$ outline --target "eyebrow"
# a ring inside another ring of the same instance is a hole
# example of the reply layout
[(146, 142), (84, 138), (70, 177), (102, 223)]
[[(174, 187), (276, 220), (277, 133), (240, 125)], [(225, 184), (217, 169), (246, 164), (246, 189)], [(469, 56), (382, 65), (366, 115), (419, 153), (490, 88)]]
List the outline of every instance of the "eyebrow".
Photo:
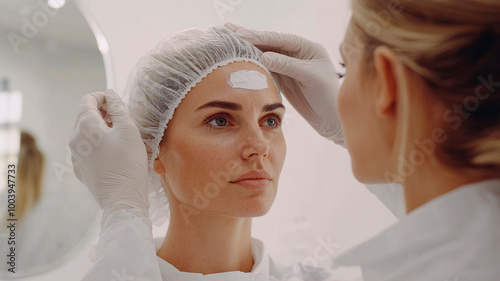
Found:
[(273, 103), (275, 104), (271, 104), (264, 106), (261, 112), (265, 112), (272, 111), (276, 109), (281, 108), (285, 109), (285, 106), (283, 104), (279, 103)]
[[(242, 106), (236, 103), (221, 101), (211, 101), (201, 106), (194, 111), (197, 111), (206, 108), (221, 108), (236, 111), (240, 111), (242, 110)], [(285, 109), (284, 105), (280, 103), (273, 103), (275, 104), (270, 104), (266, 105), (262, 108), (261, 112), (266, 112), (281, 108)]]

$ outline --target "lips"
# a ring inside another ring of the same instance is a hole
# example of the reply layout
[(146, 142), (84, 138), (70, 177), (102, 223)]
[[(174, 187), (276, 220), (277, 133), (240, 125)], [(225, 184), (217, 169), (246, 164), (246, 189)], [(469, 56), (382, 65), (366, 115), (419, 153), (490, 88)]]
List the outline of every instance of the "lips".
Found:
[(232, 183), (236, 183), (241, 181), (250, 180), (271, 180), (271, 178), (270, 174), (265, 171), (251, 171), (249, 172), (244, 174), (240, 176), (240, 177), (233, 181), (230, 182)]
[(261, 191), (266, 189), (270, 184), (271, 180), (270, 174), (265, 171), (252, 171), (242, 175), (234, 181), (230, 181), (230, 183), (235, 184), (246, 189), (254, 191)]

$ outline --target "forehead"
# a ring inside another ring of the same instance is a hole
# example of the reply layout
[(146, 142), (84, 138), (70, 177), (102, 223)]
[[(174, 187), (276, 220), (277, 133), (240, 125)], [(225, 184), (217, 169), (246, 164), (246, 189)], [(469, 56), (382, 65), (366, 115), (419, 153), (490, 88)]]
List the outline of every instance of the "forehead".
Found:
[[(280, 98), (278, 93), (270, 76), (259, 66), (253, 63), (247, 62), (234, 62), (223, 66), (219, 67), (213, 71), (200, 81), (196, 86), (192, 88), (180, 105), (193, 106), (200, 105), (213, 100), (229, 100), (235, 102), (249, 100), (254, 102), (263, 101), (261, 103), (280, 102)], [(268, 87), (261, 90), (252, 90), (232, 87), (229, 82), (231, 78), (231, 74), (242, 70), (253, 70), (265, 75)]]

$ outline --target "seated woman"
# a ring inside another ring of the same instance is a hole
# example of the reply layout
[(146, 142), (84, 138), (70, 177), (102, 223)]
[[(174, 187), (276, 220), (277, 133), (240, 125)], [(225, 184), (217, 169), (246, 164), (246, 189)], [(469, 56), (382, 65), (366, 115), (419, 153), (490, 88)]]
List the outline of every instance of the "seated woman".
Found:
[(155, 265), (149, 269), (159, 273), (140, 274), (141, 268), (134, 268), (134, 263), (121, 269), (108, 267), (114, 257), (111, 249), (105, 250), (106, 246), (122, 242), (123, 232), (108, 226), (115, 220), (117, 225), (138, 223), (130, 231), (140, 233), (143, 221), (125, 220), (112, 214), (104, 218), (99, 245), (99, 262), (87, 275), (85, 280), (98, 280), (117, 275), (156, 278), (160, 275), (162, 280), (287, 280), (294, 277), (304, 280), (331, 280), (331, 274), (327, 271), (299, 265), (280, 269), (267, 255), (262, 242), (251, 237), (252, 217), (261, 216), (268, 212), (274, 201), (286, 152), (286, 145), (280, 123), (285, 112), (278, 89), (270, 73), (260, 62), (261, 51), (248, 42), (241, 39), (226, 27), (212, 27), (207, 29), (184, 31), (164, 41), (140, 60), (131, 77), (124, 96), (131, 118), (139, 129), (148, 155), (150, 218), (157, 220), (165, 217), (167, 208), (170, 210), (168, 231), (161, 245), (156, 245), (157, 257), (153, 258), (146, 250), (150, 233), (144, 232), (141, 239), (130, 239), (123, 245)]

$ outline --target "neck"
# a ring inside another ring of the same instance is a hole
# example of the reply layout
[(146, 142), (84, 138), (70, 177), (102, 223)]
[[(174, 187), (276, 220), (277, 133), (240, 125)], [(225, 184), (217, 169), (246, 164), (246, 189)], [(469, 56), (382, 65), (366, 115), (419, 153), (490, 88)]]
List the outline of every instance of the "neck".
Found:
[(407, 178), (403, 184), (405, 191), (405, 197), (407, 212), (408, 213), (430, 201), (433, 199), (438, 197), (465, 185), (493, 178), (470, 170), (464, 169), (454, 169), (445, 166), (435, 161), (428, 161), (418, 169), (417, 168), (414, 174)]
[(175, 202), (170, 202), (171, 213), (170, 222), (167, 234), (161, 247), (157, 253), (158, 256), (171, 264), (180, 271), (207, 274), (234, 271), (251, 272), (254, 263), (251, 245), (251, 218), (235, 218), (212, 213), (202, 210), (197, 210), (186, 220)]

